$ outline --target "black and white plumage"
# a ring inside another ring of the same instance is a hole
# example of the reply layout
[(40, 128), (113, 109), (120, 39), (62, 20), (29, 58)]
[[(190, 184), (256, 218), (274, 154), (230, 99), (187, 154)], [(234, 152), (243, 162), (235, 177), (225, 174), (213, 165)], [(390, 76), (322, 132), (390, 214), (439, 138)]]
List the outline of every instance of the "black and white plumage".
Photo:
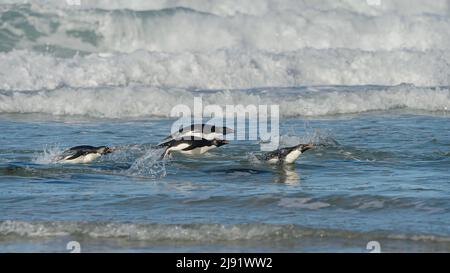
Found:
[(58, 161), (60, 163), (72, 163), (76, 164), (83, 163), (88, 163), (93, 161), (101, 156), (112, 152), (113, 150), (111, 148), (104, 146), (95, 147), (93, 146), (81, 145), (83, 146), (79, 146), (73, 147), (65, 151), (59, 156)]
[(233, 129), (227, 127), (223, 127), (207, 124), (192, 124), (192, 125), (179, 129), (178, 131), (170, 135), (163, 139), (163, 141), (158, 145), (162, 145), (173, 140), (199, 140), (203, 139), (208, 140), (219, 139), (223, 139), (226, 134), (234, 133)]
[(165, 150), (161, 157), (162, 158), (167, 157), (170, 153), (175, 152), (179, 152), (185, 154), (194, 155), (198, 155), (203, 154), (207, 152), (212, 149), (228, 144), (229, 142), (225, 140), (218, 139), (214, 139), (210, 140), (202, 138), (203, 139), (184, 139), (176, 140), (178, 139), (173, 139), (157, 146), (161, 148), (165, 147)]
[(295, 162), (299, 157), (299, 156), (307, 150), (313, 148), (313, 144), (300, 144), (292, 147), (282, 148), (271, 152), (265, 153), (261, 155), (257, 155), (258, 159), (266, 162), (272, 164), (276, 164), (280, 163), (291, 164)]

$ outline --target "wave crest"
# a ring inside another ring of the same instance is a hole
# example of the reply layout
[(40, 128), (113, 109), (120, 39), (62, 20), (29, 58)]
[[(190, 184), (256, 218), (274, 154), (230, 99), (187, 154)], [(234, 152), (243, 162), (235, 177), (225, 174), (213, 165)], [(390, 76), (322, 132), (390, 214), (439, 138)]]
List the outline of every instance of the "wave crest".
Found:
[(141, 51), (130, 54), (100, 54), (64, 59), (27, 51), (16, 51), (8, 53), (0, 53), (0, 71), (6, 71), (0, 74), (0, 90), (31, 90), (54, 89), (62, 86), (79, 87), (125, 86), (133, 84), (141, 84), (159, 87), (171, 87), (209, 89), (240, 89), (271, 86), (275, 87), (313, 85), (363, 85), (367, 84), (396, 85), (405, 82), (423, 86), (450, 86), (450, 51), (431, 51), (426, 53), (410, 51), (375, 52), (353, 51), (342, 49), (322, 50), (306, 49), (300, 51), (276, 54), (266, 52), (226, 51), (217, 51), (205, 53), (164, 53)]
[[(55, 115), (81, 115), (93, 117), (112, 118), (145, 117), (172, 117), (171, 112), (174, 106), (181, 104), (186, 105), (192, 109), (194, 104), (194, 97), (202, 96), (204, 106), (214, 104), (222, 106), (224, 110), (226, 105), (279, 105), (282, 117), (315, 116), (360, 113), (370, 111), (385, 111), (402, 108), (411, 110), (438, 111), (447, 114), (450, 109), (450, 88), (421, 88), (408, 85), (401, 85), (393, 87), (324, 87), (283, 89), (229, 90), (203, 92), (180, 89), (167, 89), (137, 86), (127, 87), (84, 89), (61, 88), (57, 90), (33, 92), (0, 92), (0, 113), (41, 113)], [(233, 114), (224, 112), (224, 115)]]
[(4, 50), (15, 48), (39, 48), (44, 49), (49, 46), (58, 49), (68, 49), (92, 52), (107, 51), (131, 52), (140, 49), (175, 52), (188, 51), (204, 51), (234, 48), (244, 48), (275, 52), (290, 51), (308, 48), (324, 49), (333, 48), (344, 48), (374, 51), (381, 50), (407, 49), (411, 50), (448, 49), (450, 45), (450, 20), (448, 16), (448, 2), (444, 0), (435, 0), (432, 4), (417, 0), (412, 4), (408, 1), (381, 1), (379, 5), (370, 5), (369, 1), (354, 0), (338, 1), (325, 0), (319, 1), (295, 1), (291, 0), (279, 1), (266, 0), (248, 3), (237, 1), (218, 3), (207, 1), (191, 1), (187, 3), (179, 1), (158, 1), (152, 4), (147, 1), (135, 1), (131, 3), (123, 1), (82, 1), (80, 6), (71, 6), (57, 1), (3, 6), (0, 13), (6, 24), (0, 30), (4, 37), (2, 44)]

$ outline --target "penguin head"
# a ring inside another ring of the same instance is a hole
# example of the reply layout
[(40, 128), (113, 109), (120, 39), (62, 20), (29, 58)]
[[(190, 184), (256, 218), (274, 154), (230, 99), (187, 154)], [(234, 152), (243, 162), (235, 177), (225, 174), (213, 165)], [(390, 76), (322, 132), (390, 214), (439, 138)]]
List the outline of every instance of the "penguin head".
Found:
[(234, 130), (230, 128), (226, 127), (222, 127), (222, 131), (224, 135), (225, 134), (234, 133)]
[[(214, 125), (212, 125), (210, 129), (211, 134), (212, 133), (216, 133), (225, 135), (230, 133), (234, 133), (234, 130), (230, 128), (224, 126), (222, 127), (218, 127)], [(205, 131), (203, 128), (203, 132), (205, 133)], [(207, 133), (209, 133), (208, 131)]]
[(97, 150), (97, 152), (103, 155), (108, 154), (113, 152), (113, 149), (110, 148), (105, 146), (100, 146)]
[(230, 143), (226, 140), (218, 139), (213, 139), (212, 141), (212, 145), (216, 146), (217, 147), (218, 147), (225, 145)]
[(297, 146), (298, 148), (301, 152), (302, 153), (303, 153), (308, 150), (313, 148), (315, 146), (312, 144), (301, 144)]

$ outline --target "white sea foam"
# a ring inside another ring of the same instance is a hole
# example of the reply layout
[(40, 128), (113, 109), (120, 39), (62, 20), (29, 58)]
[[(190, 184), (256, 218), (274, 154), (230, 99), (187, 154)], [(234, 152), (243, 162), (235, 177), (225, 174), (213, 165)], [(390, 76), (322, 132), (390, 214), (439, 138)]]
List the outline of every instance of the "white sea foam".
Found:
[(129, 54), (92, 55), (85, 57), (59, 58), (28, 51), (14, 51), (0, 54), (0, 90), (33, 90), (52, 89), (65, 85), (75, 87), (120, 86), (136, 83), (163, 87), (167, 86), (174, 87), (214, 89), (227, 88), (249, 88), (269, 86), (330, 85), (358, 85), (367, 84), (394, 85), (406, 82), (424, 86), (437, 86), (450, 85), (450, 51), (387, 51), (370, 52), (357, 50), (339, 49), (318, 50), (314, 49), (303, 49), (298, 51), (279, 54), (258, 51), (250, 52), (239, 50), (224, 50), (202, 53), (167, 53), (140, 51)]
[[(208, 88), (252, 88), (264, 86), (292, 86), (318, 84), (327, 85), (356, 85), (367, 84), (394, 85), (405, 82), (423, 86), (450, 85), (450, 15), (448, 1), (442, 0), (430, 1), (382, 0), (378, 6), (362, 0), (278, 1), (267, 0), (255, 1), (103, 1), (81, 1), (81, 6), (69, 6), (66, 1), (47, 0), (21, 1), (33, 5), (6, 5), (10, 0), (2, 0), (0, 4), (3, 23), (0, 29), (0, 90), (30, 90), (51, 89), (63, 85), (78, 87), (113, 86), (140, 83), (156, 86)], [(89, 55), (72, 55), (78, 51)]]
[(444, 0), (425, 1), (419, 0), (342, 0), (338, 1), (332, 0), (260, 0), (256, 1), (250, 0), (232, 0), (220, 1), (198, 0), (156, 0), (152, 1), (134, 0), (80, 0), (80, 6), (69, 4), (77, 1), (45, 0), (0, 0), (0, 4), (23, 4), (28, 3), (40, 8), (45, 9), (59, 8), (62, 9), (90, 9), (95, 8), (109, 10), (119, 10), (123, 9), (136, 10), (155, 10), (178, 7), (183, 7), (224, 16), (231, 16), (237, 14), (261, 15), (274, 11), (278, 12), (296, 8), (300, 10), (314, 7), (319, 10), (347, 10), (370, 15), (382, 13), (396, 12), (405, 15), (425, 13), (438, 14), (448, 14), (448, 1)]
[(293, 208), (302, 209), (317, 210), (325, 208), (330, 207), (330, 204), (328, 203), (317, 201), (312, 201), (312, 198), (282, 198), (278, 204), (278, 206), (286, 208)]
[(292, 89), (230, 90), (202, 92), (141, 86), (125, 87), (111, 87), (79, 89), (65, 88), (50, 91), (22, 92), (9, 91), (0, 93), (0, 113), (42, 113), (56, 115), (83, 115), (93, 117), (124, 118), (129, 117), (170, 117), (172, 108), (179, 104), (185, 104), (193, 109), (194, 97), (201, 96), (204, 105), (216, 104), (225, 108), (226, 105), (273, 104), (279, 105), (281, 115), (285, 117), (331, 115), (357, 113), (369, 111), (382, 111), (403, 108), (415, 110), (438, 111), (447, 113), (450, 105), (450, 88), (421, 88), (408, 85), (400, 85), (393, 87), (328, 87), (308, 89)]
[(310, 237), (316, 237), (320, 238), (327, 237), (358, 238), (383, 238), (397, 240), (408, 240), (426, 242), (442, 242), (446, 243), (450, 242), (450, 237), (422, 234), (406, 234), (384, 233), (373, 232), (363, 233), (342, 230), (305, 228), (300, 226), (292, 225), (248, 224), (231, 225), (209, 224), (188, 224), (184, 225), (142, 224), (100, 223), (70, 222), (35, 222), (13, 221), (0, 221), (0, 238), (5, 240), (10, 236), (19, 236), (23, 238), (57, 237), (74, 235), (92, 238), (125, 238), (129, 240), (167, 241), (188, 241), (200, 243), (208, 243), (220, 241), (233, 241), (256, 240), (264, 241), (279, 240), (287, 240), (300, 239)]
[[(103, 1), (82, 1), (80, 6), (67, 5), (66, 1), (42, 0), (17, 2), (2, 0), (0, 4), (1, 24), (0, 33), (0, 113), (45, 113), (57, 115), (83, 115), (102, 117), (168, 116), (171, 108), (180, 103), (189, 104), (195, 94), (191, 89), (219, 89), (203, 95), (205, 103), (224, 104), (280, 104), (283, 116), (306, 116), (329, 115), (404, 108), (432, 111), (446, 111), (450, 108), (448, 87), (429, 88), (425, 86), (450, 86), (450, 29), (449, 0), (430, 1), (382, 0), (379, 5), (360, 0), (280, 1), (265, 0), (257, 1)], [(288, 95), (276, 89), (254, 90), (263, 87), (309, 86), (316, 85), (383, 85), (392, 86), (408, 82), (420, 87), (405, 85), (382, 88), (324, 89), (292, 90)], [(230, 91), (226, 89), (250, 89), (246, 91)]]
[[(277, 1), (272, 0), (254, 1), (206, 1), (83, 1), (81, 6), (71, 6), (63, 1), (33, 1), (32, 10), (45, 15), (41, 17), (23, 12), (25, 19), (31, 22), (46, 34), (44, 40), (56, 43), (62, 38), (68, 38), (68, 32), (75, 30), (91, 31), (103, 39), (98, 43), (99, 48), (127, 52), (142, 49), (161, 51), (206, 50), (234, 47), (244, 47), (271, 50), (294, 50), (305, 47), (320, 48), (354, 48), (374, 50), (383, 49), (406, 48), (413, 49), (448, 48), (449, 40), (448, 0), (427, 1), (387, 0), (380, 1), (380, 5), (371, 5), (369, 1), (357, 0), (335, 1), (331, 0), (311, 1), (297, 1), (293, 0)], [(56, 28), (49, 27), (49, 23), (56, 20), (62, 24)]]

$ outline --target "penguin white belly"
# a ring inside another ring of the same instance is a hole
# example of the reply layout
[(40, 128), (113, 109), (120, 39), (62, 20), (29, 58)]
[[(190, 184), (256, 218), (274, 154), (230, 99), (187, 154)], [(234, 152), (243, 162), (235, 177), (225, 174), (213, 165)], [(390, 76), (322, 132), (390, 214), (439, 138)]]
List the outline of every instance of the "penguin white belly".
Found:
[(216, 146), (206, 146), (202, 147), (199, 147), (191, 150), (185, 151), (181, 151), (183, 154), (196, 155), (204, 154), (205, 153), (212, 149), (216, 148)]
[(217, 139), (223, 139), (223, 134), (215, 133), (211, 133), (205, 134), (205, 133), (202, 135), (204, 139), (210, 140)]
[(279, 160), (276, 156), (275, 158), (272, 158), (266, 161), (270, 164), (275, 164), (279, 162)]
[(175, 146), (173, 146), (168, 149), (167, 148), (167, 152), (172, 151), (182, 151), (184, 149), (189, 147), (190, 145), (186, 143), (181, 143)]
[(174, 139), (190, 139), (193, 137), (197, 139), (202, 139), (212, 140), (216, 138), (219, 139), (223, 138), (223, 136), (222, 134), (212, 133), (206, 133), (189, 131), (188, 132), (180, 133), (173, 136)]
[[(91, 153), (84, 156), (80, 156), (74, 159), (69, 160), (65, 159), (59, 162), (61, 163), (65, 163), (78, 164), (87, 163), (91, 162), (95, 160), (101, 156), (101, 154), (97, 153)], [(70, 158), (69, 156), (68, 158)]]
[(291, 152), (285, 157), (284, 162), (285, 163), (290, 164), (295, 162), (301, 154), (301, 151), (299, 150), (295, 150)]

